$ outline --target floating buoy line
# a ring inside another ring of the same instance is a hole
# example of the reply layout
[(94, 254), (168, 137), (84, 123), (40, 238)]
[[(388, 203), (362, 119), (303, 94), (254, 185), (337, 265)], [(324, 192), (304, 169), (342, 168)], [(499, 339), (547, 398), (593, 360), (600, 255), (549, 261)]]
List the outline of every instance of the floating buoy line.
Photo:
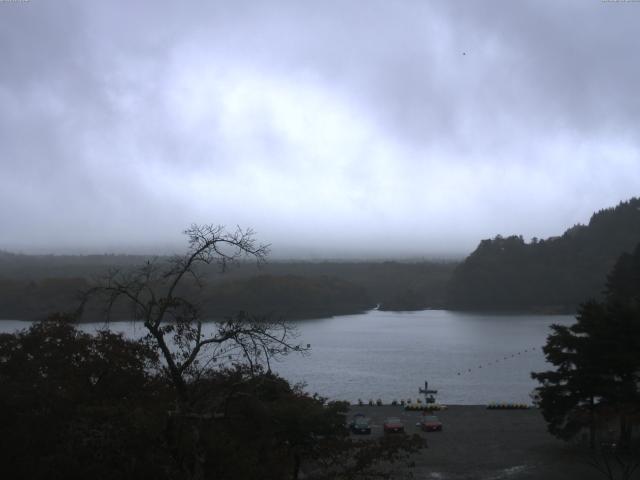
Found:
[(415, 401), (411, 399), (401, 399), (399, 400), (395, 399), (389, 404), (385, 404), (381, 399), (373, 400), (371, 399), (367, 402), (363, 402), (362, 399), (358, 399), (357, 404), (359, 406), (384, 406), (388, 405), (401, 407), (409, 411), (439, 411), (448, 409), (446, 405), (434, 403), (428, 403), (416, 397)]
[[(393, 400), (390, 405), (403, 407), (405, 410), (416, 411), (426, 411), (430, 410), (434, 411), (446, 409), (446, 405), (436, 403), (434, 395), (437, 394), (437, 390), (429, 390), (427, 382), (425, 382), (425, 389), (420, 388), (418, 393), (425, 394), (425, 400), (417, 399), (414, 401), (410, 399)], [(485, 368), (491, 368), (497, 365), (533, 352), (542, 350), (537, 347), (531, 347), (506, 355), (505, 355), (485, 363), (482, 363), (474, 367), (460, 369), (455, 372), (455, 376), (461, 376), (465, 374), (470, 374), (477, 370)], [(523, 403), (493, 402), (487, 405), (487, 409), (500, 410), (529, 409), (531, 405)], [(374, 400), (370, 400), (366, 403), (359, 399), (357, 405), (383, 406), (384, 404), (381, 399)]]
[[(393, 400), (389, 405), (402, 407), (406, 410), (413, 411), (437, 411), (447, 409), (446, 405), (436, 403), (432, 395), (430, 400), (422, 400), (418, 398), (414, 401), (410, 399)], [(531, 347), (526, 349), (509, 354), (485, 363), (480, 364), (474, 367), (460, 369), (455, 372), (456, 377), (472, 373), (476, 370), (493, 366), (507, 361), (527, 353), (531, 353), (542, 350), (539, 348)], [(231, 363), (235, 360), (242, 358), (246, 352), (239, 351), (239, 347), (223, 348), (213, 348), (213, 354), (207, 363)], [(531, 405), (520, 403), (507, 403), (493, 402), (487, 405), (487, 409), (498, 410), (529, 409)], [(385, 405), (380, 398), (375, 401), (371, 400), (365, 403), (359, 398), (357, 404), (361, 406), (367, 405), (374, 406), (380, 406)], [(426, 395), (430, 393), (437, 393), (437, 391), (432, 391), (427, 389), (427, 384), (425, 381), (425, 389), (420, 389), (419, 392)], [(289, 354), (288, 350), (295, 351), (301, 350), (300, 346), (284, 350)], [(311, 345), (307, 344), (307, 350)], [(264, 353), (274, 353), (268, 351)]]
[(522, 403), (494, 403), (487, 404), (487, 409), (504, 410), (525, 409), (530, 409), (531, 407), (530, 405)]
[(532, 347), (516, 352), (512, 354), (501, 357), (487, 363), (481, 364), (476, 367), (461, 369), (456, 372), (456, 375), (459, 376), (469, 373), (471, 373), (475, 370), (480, 369), (495, 365), (499, 363), (507, 361), (513, 358), (516, 358), (524, 354), (533, 352), (539, 350), (535, 347)]

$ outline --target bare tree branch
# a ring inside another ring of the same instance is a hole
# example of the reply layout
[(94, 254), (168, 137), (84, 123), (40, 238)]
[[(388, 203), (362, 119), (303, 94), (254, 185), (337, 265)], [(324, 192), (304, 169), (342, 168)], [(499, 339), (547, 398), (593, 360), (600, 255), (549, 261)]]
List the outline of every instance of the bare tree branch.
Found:
[[(241, 258), (254, 258), (258, 265), (264, 263), (269, 250), (269, 245), (258, 244), (251, 229), (244, 230), (239, 227), (230, 232), (220, 225), (193, 225), (183, 232), (187, 237), (189, 246), (185, 254), (172, 257), (163, 264), (156, 258), (130, 271), (112, 270), (94, 286), (84, 293), (80, 308), (81, 313), (88, 298), (100, 297), (104, 303), (108, 314), (114, 309), (117, 302), (124, 302), (130, 306), (134, 321), (141, 321), (161, 353), (168, 373), (180, 395), (186, 398), (188, 381), (199, 376), (198, 369), (216, 362), (221, 354), (229, 355), (237, 362), (246, 363), (253, 369), (254, 365), (265, 363), (270, 371), (270, 359), (294, 352), (305, 353), (307, 349), (293, 342), (296, 336), (294, 331), (284, 322), (255, 317), (239, 312), (235, 317), (212, 323), (211, 333), (205, 333), (202, 316), (195, 298), (186, 298), (180, 293), (187, 277), (194, 280), (198, 290), (202, 290), (204, 283), (201, 270), (203, 266), (217, 264), (221, 273)], [(219, 346), (204, 363), (199, 361), (208, 346)]]

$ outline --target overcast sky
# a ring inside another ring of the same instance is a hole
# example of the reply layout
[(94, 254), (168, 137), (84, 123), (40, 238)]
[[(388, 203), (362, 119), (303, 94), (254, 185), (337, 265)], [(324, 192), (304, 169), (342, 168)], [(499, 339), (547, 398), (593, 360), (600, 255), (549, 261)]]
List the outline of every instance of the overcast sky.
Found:
[(640, 194), (640, 2), (564, 1), (347, 1), (90, 1), (32, 0), (0, 2), (0, 249), (27, 252), (92, 252), (178, 249), (185, 244), (180, 232), (192, 222), (254, 227), (260, 240), (272, 244), (274, 257), (337, 257), (465, 255), (483, 238), (512, 234), (545, 237), (558, 234), (577, 222), (586, 223), (593, 211)]

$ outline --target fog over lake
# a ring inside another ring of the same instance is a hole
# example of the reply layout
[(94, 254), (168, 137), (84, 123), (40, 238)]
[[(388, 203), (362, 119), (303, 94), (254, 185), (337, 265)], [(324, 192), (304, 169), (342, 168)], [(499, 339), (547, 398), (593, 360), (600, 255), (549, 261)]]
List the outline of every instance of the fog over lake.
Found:
[[(381, 398), (386, 404), (394, 400), (419, 398), (418, 389), (427, 379), (430, 388), (439, 390), (438, 401), (447, 404), (484, 404), (492, 402), (531, 402), (530, 393), (537, 383), (530, 379), (530, 372), (547, 369), (541, 348), (549, 332), (548, 326), (554, 323), (566, 325), (574, 322), (574, 316), (490, 314), (467, 313), (441, 310), (429, 310), (413, 312), (383, 312), (374, 310), (367, 313), (296, 322), (300, 344), (311, 343), (311, 353), (306, 356), (295, 354), (273, 364), (273, 369), (292, 382), (306, 382), (308, 391), (332, 398), (354, 402)], [(144, 334), (143, 326), (125, 322), (112, 322), (110, 328), (134, 337)], [(28, 322), (2, 321), (0, 331), (12, 331), (27, 326)], [(103, 324), (83, 324), (83, 329), (90, 331), (100, 328)]]
[(272, 249), (273, 258), (379, 258), (464, 257), (480, 239), (516, 233), (528, 238), (559, 235), (568, 225), (587, 222), (592, 211), (636, 195), (640, 184), (637, 88), (640, 76), (637, 2), (533, 1), (516, 2), (386, 1), (259, 2), (255, 0), (173, 2), (111, 0), (107, 2), (0, 1), (0, 178), (2, 203), (0, 249), (33, 253), (173, 253), (184, 245), (180, 232), (192, 222), (251, 226)]

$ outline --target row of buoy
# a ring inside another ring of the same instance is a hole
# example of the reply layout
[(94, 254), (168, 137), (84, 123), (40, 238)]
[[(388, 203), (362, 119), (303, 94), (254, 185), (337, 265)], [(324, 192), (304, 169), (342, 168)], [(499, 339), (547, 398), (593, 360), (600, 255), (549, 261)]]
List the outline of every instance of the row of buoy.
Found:
[[(404, 399), (398, 400), (394, 399), (390, 404), (392, 406), (399, 406), (403, 407), (408, 410), (441, 410), (447, 407), (439, 404), (425, 403), (423, 400), (417, 399), (414, 401), (410, 399)], [(369, 399), (368, 402), (364, 402), (362, 399), (358, 399), (357, 404), (359, 406), (363, 406), (367, 405), (372, 406), (381, 406), (390, 405), (383, 403), (382, 399), (378, 399), (374, 401), (373, 399)]]
[[(523, 354), (531, 352), (536, 350), (536, 347), (532, 347), (503, 357), (503, 358), (492, 361), (485, 364), (478, 365), (477, 369), (481, 369), (484, 367), (488, 367), (503, 361), (505, 361)], [(461, 370), (457, 372), (457, 375), (460, 376), (466, 373), (471, 373), (475, 368), (469, 368), (466, 370)]]
[(487, 409), (507, 410), (520, 409), (530, 409), (531, 407), (530, 405), (521, 403), (492, 403), (487, 405)]
[(404, 408), (408, 411), (441, 411), (447, 409), (447, 405), (437, 404), (419, 404), (413, 403), (415, 404), (406, 404)]

